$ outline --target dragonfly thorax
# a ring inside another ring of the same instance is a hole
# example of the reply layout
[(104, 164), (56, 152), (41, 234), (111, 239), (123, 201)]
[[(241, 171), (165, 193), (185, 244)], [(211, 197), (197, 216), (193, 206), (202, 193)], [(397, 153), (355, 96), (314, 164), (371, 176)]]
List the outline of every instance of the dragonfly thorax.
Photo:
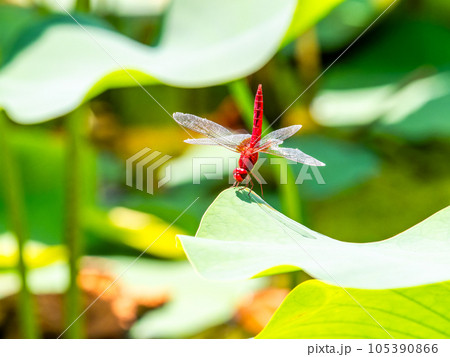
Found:
[(258, 159), (259, 154), (252, 149), (254, 148), (250, 148), (248, 149), (247, 149), (242, 152), (241, 153), (238, 164), (239, 167), (246, 170), (247, 171), (251, 171), (253, 167), (256, 163)]
[(252, 149), (247, 149), (241, 153), (238, 164), (240, 166), (233, 171), (233, 175), (236, 181), (241, 182), (244, 180), (252, 169), (258, 159), (258, 153), (253, 151)]

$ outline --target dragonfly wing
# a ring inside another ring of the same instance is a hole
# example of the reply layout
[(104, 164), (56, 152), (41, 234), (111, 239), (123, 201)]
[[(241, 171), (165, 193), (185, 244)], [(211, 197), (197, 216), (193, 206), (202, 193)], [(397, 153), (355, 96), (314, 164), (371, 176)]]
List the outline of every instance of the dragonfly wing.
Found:
[(262, 152), (282, 157), (292, 161), (297, 162), (311, 166), (325, 166), (325, 164), (316, 159), (311, 156), (304, 153), (298, 149), (288, 148), (283, 148), (276, 146), (272, 146), (260, 151)]
[(187, 128), (202, 134), (206, 136), (215, 138), (220, 137), (232, 135), (233, 133), (224, 127), (216, 123), (211, 121), (204, 118), (201, 118), (191, 114), (178, 113), (174, 113), (173, 117), (177, 123)]
[(204, 145), (220, 145), (215, 140), (208, 138), (200, 138), (196, 139), (187, 139), (183, 141), (187, 143), (189, 144)]
[(244, 140), (252, 138), (250, 134), (234, 134), (230, 135), (217, 138), (210, 138), (188, 139), (184, 141), (189, 144), (206, 145), (218, 145), (225, 146), (231, 149), (237, 151), (235, 150)]
[(201, 118), (191, 114), (178, 113), (174, 113), (173, 117), (177, 123), (187, 128), (209, 137), (204, 139), (189, 139), (185, 141), (190, 144), (211, 145), (218, 145), (223, 146), (233, 151), (240, 152), (237, 148), (243, 140), (250, 136), (250, 134), (234, 134), (223, 126), (204, 118)]
[(267, 143), (271, 142), (278, 145), (280, 144), (286, 139), (290, 137), (296, 133), (298, 131), (299, 131), (302, 126), (300, 125), (293, 125), (288, 127), (287, 127), (276, 130), (268, 134), (261, 139), (261, 141), (260, 145), (262, 146)]

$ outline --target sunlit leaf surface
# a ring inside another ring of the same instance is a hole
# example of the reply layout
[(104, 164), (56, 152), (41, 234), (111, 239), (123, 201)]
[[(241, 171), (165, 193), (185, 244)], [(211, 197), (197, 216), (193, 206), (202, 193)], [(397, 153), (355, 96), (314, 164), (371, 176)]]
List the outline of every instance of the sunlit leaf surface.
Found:
[(179, 236), (190, 261), (201, 274), (209, 279), (226, 280), (245, 279), (264, 272), (272, 274), (301, 268), (311, 275), (332, 284), (355, 288), (378, 289), (412, 286), (449, 280), (450, 276), (449, 243), (450, 208), (445, 209), (406, 231), (390, 239), (373, 243), (345, 243), (325, 236), (289, 219), (269, 206), (255, 194), (248, 195), (247, 191), (237, 191), (228, 188), (219, 195), (204, 215), (196, 237)]
[(36, 22), (32, 28), (23, 30), (15, 50), (9, 54), (15, 60), (6, 62), (0, 72), (0, 106), (5, 108), (11, 117), (24, 124), (44, 121), (71, 111), (83, 101), (109, 88), (152, 84), (160, 82), (176, 86), (189, 87), (210, 86), (230, 81), (251, 74), (260, 68), (276, 53), (290, 25), (284, 43), (293, 39), (315, 23), (341, 0), (332, 0), (319, 3), (313, 1), (301, 2), (290, 0), (279, 2), (264, 0), (236, 1), (210, 1), (206, 4), (202, 0), (184, 1), (177, 0), (169, 8), (157, 47), (148, 47), (116, 32), (104, 25), (81, 17), (77, 18), (83, 29), (68, 17), (54, 16)]
[(308, 339), (323, 338), (372, 338), (389, 339), (434, 338), (438, 339), (450, 337), (450, 297), (448, 293), (450, 286), (448, 282), (409, 288), (386, 290), (370, 290), (350, 289), (346, 291), (339, 287), (328, 285), (318, 281), (306, 281), (291, 292), (279, 308), (269, 323), (256, 338), (304, 338)]
[(375, 131), (387, 133), (414, 140), (421, 140), (439, 137), (448, 137), (450, 133), (450, 125), (445, 116), (450, 100), (449, 72), (443, 72), (438, 74), (415, 80), (400, 87), (395, 83), (379, 86), (355, 89), (325, 90), (318, 96), (313, 105), (313, 110), (319, 122), (324, 125), (331, 126), (343, 126), (362, 125), (374, 123)]
[(269, 60), (277, 50), (291, 20), (296, 2), (292, 0), (280, 2), (262, 1), (210, 1), (206, 7), (204, 1), (175, 1), (170, 8), (158, 46), (153, 48), (148, 47), (111, 30), (80, 21), (85, 31), (70, 18), (51, 18), (40, 25), (40, 37), (14, 55), (14, 60), (5, 65), (0, 74), (0, 103), (12, 117), (19, 121), (28, 123), (45, 120), (69, 112), (84, 100), (110, 87), (137, 86), (136, 80), (145, 85), (160, 82), (178, 86), (197, 87), (218, 84), (244, 76), (257, 70)]
[(123, 207), (114, 207), (107, 212), (103, 212), (99, 210), (90, 210), (84, 217), (85, 227), (87, 231), (107, 241), (116, 242), (133, 248), (140, 252), (142, 251), (163, 258), (180, 258), (184, 257), (184, 253), (176, 244), (176, 236), (182, 229), (175, 225), (172, 225), (168, 222), (155, 215), (138, 211)]
[[(347, 54), (324, 75), (321, 87), (313, 102), (312, 108), (316, 120), (324, 126), (343, 127), (373, 124), (377, 133), (386, 133), (415, 141), (423, 141), (438, 137), (447, 139), (450, 135), (450, 126), (445, 114), (448, 107), (450, 94), (448, 65), (450, 56), (449, 48), (441, 45), (450, 41), (448, 29), (432, 22), (403, 20), (395, 25), (391, 30), (381, 29), (370, 46), (362, 47), (359, 51)], [(414, 38), (414, 41), (404, 41), (405, 38)]]

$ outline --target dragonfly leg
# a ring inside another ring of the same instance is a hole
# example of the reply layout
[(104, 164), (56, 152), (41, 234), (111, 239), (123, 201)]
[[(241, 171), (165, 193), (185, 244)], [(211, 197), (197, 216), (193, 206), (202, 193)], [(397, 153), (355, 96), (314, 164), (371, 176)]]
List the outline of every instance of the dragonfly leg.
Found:
[[(251, 183), (253, 188), (253, 183), (249, 174), (245, 179), (245, 186), (241, 186), (239, 189), (239, 191), (241, 191), (247, 188), (248, 188), (249, 184)], [(238, 184), (239, 186), (239, 183)]]
[(258, 178), (256, 175), (253, 175), (255, 179), (260, 185), (261, 193), (261, 197), (264, 198), (263, 192), (263, 188), (262, 183)]
[(240, 188), (240, 192), (241, 191), (247, 188), (248, 188), (249, 184), (251, 184), (251, 187), (248, 193), (249, 197), (250, 195), (253, 190), (254, 184), (252, 179), (250, 175), (248, 175), (246, 179), (246, 184)]
[[(261, 191), (261, 197), (264, 198), (263, 193), (263, 188), (262, 183), (258, 178), (258, 177), (250, 172), (248, 173), (251, 174), (260, 185)], [(253, 186), (252, 187), (253, 189)]]

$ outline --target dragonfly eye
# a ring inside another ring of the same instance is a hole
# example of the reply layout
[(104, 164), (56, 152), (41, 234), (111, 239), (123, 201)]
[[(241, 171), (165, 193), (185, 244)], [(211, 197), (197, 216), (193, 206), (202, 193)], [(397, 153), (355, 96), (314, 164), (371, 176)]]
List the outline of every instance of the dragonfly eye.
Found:
[(247, 171), (245, 169), (239, 168), (235, 168), (233, 172), (233, 176), (236, 181), (241, 182), (247, 177)]

